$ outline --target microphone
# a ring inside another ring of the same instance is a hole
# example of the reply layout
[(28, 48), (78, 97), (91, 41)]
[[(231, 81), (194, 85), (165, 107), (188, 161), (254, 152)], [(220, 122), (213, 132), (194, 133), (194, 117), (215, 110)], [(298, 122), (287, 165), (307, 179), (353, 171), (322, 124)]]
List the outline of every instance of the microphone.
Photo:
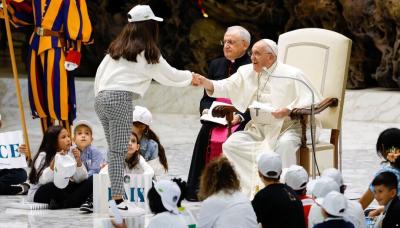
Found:
[(315, 124), (315, 115), (314, 110), (315, 94), (311, 86), (301, 79), (289, 76), (273, 75), (269, 72), (268, 71), (266, 67), (263, 67), (263, 70), (267, 73), (268, 77), (284, 79), (289, 79), (297, 81), (306, 86), (310, 92), (312, 96), (311, 111), (310, 128), (311, 134), (312, 152), (313, 156), (312, 163), (312, 179), (316, 179), (316, 168), (317, 170), (320, 175), (320, 170), (319, 170), (316, 158), (315, 141), (315, 134), (314, 130)]

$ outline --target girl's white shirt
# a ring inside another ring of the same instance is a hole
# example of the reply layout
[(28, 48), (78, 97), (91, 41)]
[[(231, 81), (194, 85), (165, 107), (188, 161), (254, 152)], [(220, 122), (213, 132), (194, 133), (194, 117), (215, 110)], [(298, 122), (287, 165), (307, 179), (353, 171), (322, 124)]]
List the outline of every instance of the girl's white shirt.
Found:
[(170, 212), (166, 211), (168, 212), (164, 212), (154, 215), (151, 219), (148, 225), (148, 228), (185, 228), (189, 227), (186, 224), (184, 219), (181, 214), (174, 214)]
[(190, 71), (184, 70), (178, 70), (170, 65), (160, 54), (159, 63), (155, 64), (148, 64), (144, 56), (144, 51), (137, 56), (137, 62), (129, 61), (121, 57), (119, 60), (115, 60), (108, 54), (105, 56), (97, 70), (95, 79), (94, 88), (95, 97), (100, 91), (107, 90), (127, 91), (137, 93), (142, 97), (149, 87), (152, 80), (153, 79), (162, 84), (167, 86), (184, 87), (189, 85), (192, 79), (192, 75)]
[[(48, 165), (43, 171), (40, 177), (37, 184), (31, 184), (31, 186), (28, 192), (27, 200), (33, 203), (34, 195), (39, 187), (48, 183), (53, 182), (54, 182), (54, 172)], [(76, 170), (74, 174), (71, 178), (75, 183), (79, 183), (83, 181), (88, 178), (88, 174), (86, 169), (84, 165), (82, 164), (81, 166), (76, 168)], [(37, 170), (39, 169), (45, 164), (46, 152), (40, 152), (34, 164), (35, 169)], [(69, 154), (65, 156), (70, 156), (74, 158), (75, 159), (74, 157)]]
[[(124, 173), (127, 174), (145, 174), (149, 175), (153, 177), (154, 175), (154, 171), (152, 167), (147, 163), (143, 157), (144, 156), (139, 155), (139, 162), (136, 166), (131, 169), (129, 169), (129, 167), (125, 165)], [(99, 174), (108, 174), (108, 165), (106, 165), (106, 166), (102, 168)]]
[(213, 195), (212, 195), (203, 201), (199, 212), (198, 221), (198, 228), (223, 228), (238, 227), (255, 228), (259, 228), (256, 215), (250, 201), (244, 193), (237, 191), (231, 194), (221, 191)]

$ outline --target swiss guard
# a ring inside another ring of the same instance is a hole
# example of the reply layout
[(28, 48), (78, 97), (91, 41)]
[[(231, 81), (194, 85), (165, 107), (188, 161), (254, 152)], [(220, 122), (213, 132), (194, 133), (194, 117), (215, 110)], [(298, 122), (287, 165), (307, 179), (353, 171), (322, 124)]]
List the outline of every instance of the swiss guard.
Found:
[(33, 118), (40, 118), (43, 132), (45, 132), (49, 126), (54, 125), (56, 120), (71, 133), (70, 127), (73, 121), (76, 117), (76, 100), (74, 78), (71, 72), (79, 66), (81, 55), (81, 46), (92, 42), (92, 28), (85, 0), (32, 0), (32, 6), (34, 30), (30, 40), (29, 57), (28, 87), (29, 91), (29, 99)]

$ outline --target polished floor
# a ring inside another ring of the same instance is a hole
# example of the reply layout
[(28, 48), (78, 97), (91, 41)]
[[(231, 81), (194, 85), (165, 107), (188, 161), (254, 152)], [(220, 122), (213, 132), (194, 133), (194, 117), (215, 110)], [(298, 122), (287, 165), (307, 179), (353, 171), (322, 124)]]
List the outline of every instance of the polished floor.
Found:
[[(379, 167), (380, 161), (375, 152), (376, 139), (381, 131), (389, 127), (400, 127), (400, 93), (396, 92), (377, 90), (362, 90), (358, 91), (347, 91), (344, 112), (342, 145), (343, 151), (342, 162), (342, 168), (345, 181), (348, 186), (346, 195), (350, 198), (358, 198), (367, 187), (375, 172)], [(186, 179), (189, 169), (193, 147), (200, 125), (197, 113), (198, 102), (202, 94), (201, 89), (189, 87), (184, 89), (164, 87), (153, 84), (144, 99), (138, 100), (138, 104), (148, 106), (153, 113), (154, 122), (151, 127), (157, 132), (166, 150), (170, 169), (168, 177), (179, 177)], [(51, 210), (41, 210), (33, 211), (7, 208), (7, 203), (20, 201), (24, 198), (20, 196), (0, 196), (0, 227), (81, 227), (98, 227), (107, 216), (96, 214), (84, 214), (75, 209), (49, 211)], [(93, 110), (93, 82), (89, 80), (77, 80), (78, 106), (78, 119), (88, 119), (95, 124), (94, 145), (104, 150), (106, 145), (103, 132), (98, 120)], [(3, 116), (4, 126), (0, 131), (16, 130), (21, 128), (13, 81), (8, 78), (0, 78), (0, 112)], [(30, 119), (28, 109), (29, 105), (26, 96), (26, 80), (21, 80), (22, 89), (29, 135), (32, 151), (36, 151), (41, 139), (41, 133), (38, 121)], [(196, 212), (200, 204), (184, 203)], [(321, 137), (323, 141), (329, 138), (326, 132)], [(147, 222), (151, 215), (147, 215), (146, 220)]]

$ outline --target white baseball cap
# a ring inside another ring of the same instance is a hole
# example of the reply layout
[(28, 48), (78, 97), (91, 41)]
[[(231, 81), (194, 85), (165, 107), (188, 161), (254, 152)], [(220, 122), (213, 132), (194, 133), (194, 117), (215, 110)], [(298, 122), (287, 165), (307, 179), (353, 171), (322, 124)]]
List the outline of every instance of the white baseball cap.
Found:
[(275, 41), (268, 39), (263, 39), (263, 40), (270, 48), (275, 56), (277, 56), (278, 52), (278, 47)]
[(268, 178), (278, 178), (280, 175), (282, 171), (282, 163), (280, 155), (274, 152), (263, 152), (265, 153), (261, 153), (258, 157), (258, 169), (260, 173), (264, 176)]
[(73, 131), (75, 134), (75, 132), (78, 127), (83, 125), (88, 127), (92, 133), (93, 135), (93, 127), (91, 123), (92, 122), (90, 122), (87, 120), (79, 120), (75, 122)]
[(337, 169), (333, 168), (329, 168), (327, 169), (326, 169), (322, 172), (321, 177), (329, 177), (333, 179), (339, 186), (339, 187), (343, 185), (343, 178), (341, 172)]
[(307, 183), (307, 188), (308, 192), (316, 198), (320, 198), (325, 197), (328, 193), (332, 191), (336, 191), (339, 192), (340, 190), (338, 185), (332, 178), (328, 177), (321, 177), (321, 178), (314, 180), (310, 181), (308, 185)]
[(152, 120), (152, 115), (150, 111), (146, 108), (141, 106), (135, 106), (133, 113), (133, 122), (140, 122), (144, 124), (149, 126), (151, 124)]
[(342, 194), (336, 191), (330, 191), (324, 198), (320, 198), (316, 199), (317, 204), (321, 206), (328, 214), (341, 217), (343, 216), (347, 208), (347, 201), (346, 197)]
[(181, 193), (179, 186), (174, 182), (169, 180), (160, 180), (154, 184), (155, 189), (159, 195), (160, 195), (163, 206), (169, 211), (173, 212), (174, 214), (178, 214), (179, 212), (178, 211), (177, 204), (180, 197)]
[(308, 182), (309, 179), (308, 174), (305, 169), (301, 166), (295, 165), (291, 165), (287, 170), (284, 178), (284, 182), (294, 190), (300, 190), (306, 188), (306, 186)]
[(68, 185), (70, 177), (72, 177), (74, 174), (76, 170), (76, 166), (77, 166), (75, 159), (68, 155), (66, 155), (56, 154), (55, 158), (54, 173), (54, 182), (55, 186), (61, 189), (65, 188)]
[(159, 17), (156, 17), (151, 9), (148, 5), (135, 5), (128, 13), (128, 22), (136, 22), (150, 20), (161, 21), (159, 22), (163, 21), (163, 19)]

